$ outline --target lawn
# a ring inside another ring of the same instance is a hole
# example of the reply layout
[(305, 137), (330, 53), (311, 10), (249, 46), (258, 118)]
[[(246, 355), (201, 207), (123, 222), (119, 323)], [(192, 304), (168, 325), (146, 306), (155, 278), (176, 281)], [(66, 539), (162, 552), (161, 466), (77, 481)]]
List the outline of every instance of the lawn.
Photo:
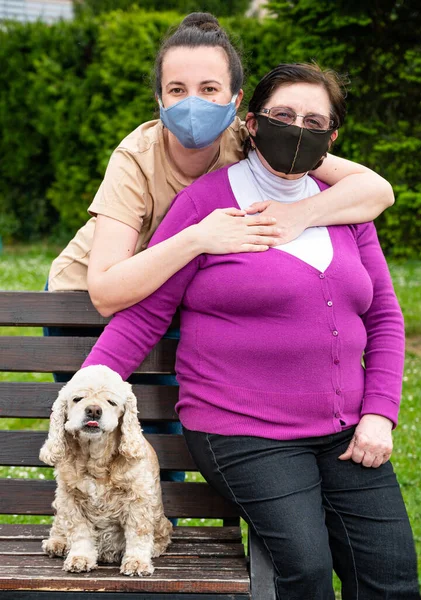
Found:
[[(394, 435), (395, 450), (392, 459), (400, 482), (415, 536), (419, 561), (419, 570), (421, 574), (421, 471), (418, 462), (421, 457), (421, 435), (420, 420), (421, 398), (421, 262), (393, 263), (389, 264), (396, 291), (404, 313), (408, 340), (400, 423)], [(43, 289), (51, 260), (57, 255), (58, 249), (47, 245), (6, 247), (4, 252), (0, 257), (0, 288), (6, 290), (39, 290)], [(52, 469), (46, 469), (13, 467), (0, 469), (0, 477), (52, 478)], [(0, 428), (28, 429), (32, 428), (43, 429), (47, 428), (47, 421), (41, 421), (10, 419), (0, 419)], [(0, 374), (0, 380), (27, 380), (33, 379), (49, 381), (51, 376), (41, 374), (10, 374)], [(0, 522), (49, 522), (51, 518), (45, 517), (0, 516)], [(217, 524), (213, 521), (194, 520), (181, 520), (179, 524)], [(26, 328), (29, 335), (42, 335), (39, 328)], [(188, 473), (189, 481), (199, 480), (200, 476), (195, 473)], [(0, 328), (2, 334), (13, 334), (13, 329)]]

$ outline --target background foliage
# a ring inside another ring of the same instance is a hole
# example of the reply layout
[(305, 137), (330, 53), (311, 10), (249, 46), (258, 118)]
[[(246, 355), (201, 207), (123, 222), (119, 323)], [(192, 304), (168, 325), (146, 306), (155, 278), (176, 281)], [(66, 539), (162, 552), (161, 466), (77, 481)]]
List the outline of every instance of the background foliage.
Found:
[[(6, 23), (0, 28), (0, 212), (0, 233), (24, 240), (49, 234), (70, 236), (87, 218), (86, 210), (100, 183), (110, 154), (121, 139), (142, 122), (153, 118), (155, 106), (150, 77), (156, 52), (167, 31), (181, 20), (180, 14), (168, 12), (146, 12), (136, 7), (137, 2), (122, 0), (116, 2), (129, 11), (101, 12), (98, 7), (115, 6), (115, 0), (89, 0), (73, 22), (61, 22), (53, 25)], [(367, 3), (360, 0), (291, 0), (270, 3), (271, 16), (261, 21), (240, 16), (221, 19), (242, 51), (249, 77), (246, 87), (246, 99), (258, 79), (279, 62), (316, 60), (323, 66), (349, 73), (352, 83), (348, 99), (349, 115), (336, 147), (336, 153), (371, 167), (391, 181), (398, 201), (379, 220), (379, 232), (385, 251), (396, 257), (419, 257), (421, 253), (421, 186), (419, 172), (421, 149), (421, 124), (419, 118), (421, 103), (421, 44), (417, 35), (421, 25), (421, 13), (418, 0), (385, 0), (380, 3)], [(209, 0), (207, 8), (222, 16), (234, 7), (241, 14), (245, 2), (231, 3)], [(195, 0), (164, 0), (159, 6), (187, 11), (197, 8)]]

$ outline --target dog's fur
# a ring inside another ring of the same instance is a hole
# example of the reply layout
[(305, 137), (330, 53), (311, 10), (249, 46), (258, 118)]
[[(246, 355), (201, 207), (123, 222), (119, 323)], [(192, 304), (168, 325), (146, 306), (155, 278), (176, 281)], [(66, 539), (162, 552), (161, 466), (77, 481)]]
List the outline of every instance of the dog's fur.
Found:
[(66, 556), (63, 570), (76, 572), (93, 570), (98, 561), (109, 563), (121, 561), (121, 573), (128, 575), (147, 575), (153, 573), (152, 557), (162, 555), (170, 541), (172, 525), (164, 515), (161, 495), (159, 466), (155, 452), (143, 436), (137, 416), (137, 404), (130, 385), (124, 382), (118, 374), (104, 366), (92, 366), (79, 370), (61, 390), (53, 406), (48, 437), (40, 452), (40, 460), (55, 467), (57, 489), (54, 504), (56, 514), (49, 539), (43, 541), (43, 550), (51, 556)]

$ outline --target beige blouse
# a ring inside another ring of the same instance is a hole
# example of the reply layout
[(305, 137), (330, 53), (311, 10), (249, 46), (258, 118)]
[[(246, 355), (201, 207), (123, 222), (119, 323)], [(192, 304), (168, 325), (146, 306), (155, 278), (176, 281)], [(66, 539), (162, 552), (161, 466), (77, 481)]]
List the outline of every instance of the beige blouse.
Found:
[[(103, 180), (88, 211), (91, 217), (53, 262), (49, 274), (49, 291), (87, 290), (87, 267), (94, 234), (96, 215), (104, 215), (125, 223), (139, 232), (136, 250), (136, 254), (148, 243), (159, 223), (165, 215), (175, 195), (186, 186), (177, 179), (165, 155), (162, 121), (156, 120), (142, 124), (125, 138), (114, 151), (111, 157)], [(242, 144), (248, 132), (238, 117), (222, 135), (219, 156), (208, 171), (212, 171), (243, 159)]]

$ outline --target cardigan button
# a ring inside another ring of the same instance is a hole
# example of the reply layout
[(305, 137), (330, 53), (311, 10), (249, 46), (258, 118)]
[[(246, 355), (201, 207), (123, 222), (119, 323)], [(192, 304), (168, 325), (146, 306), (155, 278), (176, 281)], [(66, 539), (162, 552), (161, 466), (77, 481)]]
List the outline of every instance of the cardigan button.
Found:
[(327, 304), (329, 307), (333, 306), (333, 302), (329, 300), (328, 302), (327, 300)]
[(337, 358), (334, 359), (334, 364), (337, 365), (340, 363), (339, 359)]
[(322, 273), (320, 273), (319, 277), (320, 279), (324, 279), (325, 277), (326, 276)]
[(332, 331), (332, 333), (334, 336), (338, 336), (339, 332), (337, 330), (333, 330), (335, 331)]
[(341, 394), (341, 390), (340, 389), (336, 389), (336, 394), (339, 395)]

